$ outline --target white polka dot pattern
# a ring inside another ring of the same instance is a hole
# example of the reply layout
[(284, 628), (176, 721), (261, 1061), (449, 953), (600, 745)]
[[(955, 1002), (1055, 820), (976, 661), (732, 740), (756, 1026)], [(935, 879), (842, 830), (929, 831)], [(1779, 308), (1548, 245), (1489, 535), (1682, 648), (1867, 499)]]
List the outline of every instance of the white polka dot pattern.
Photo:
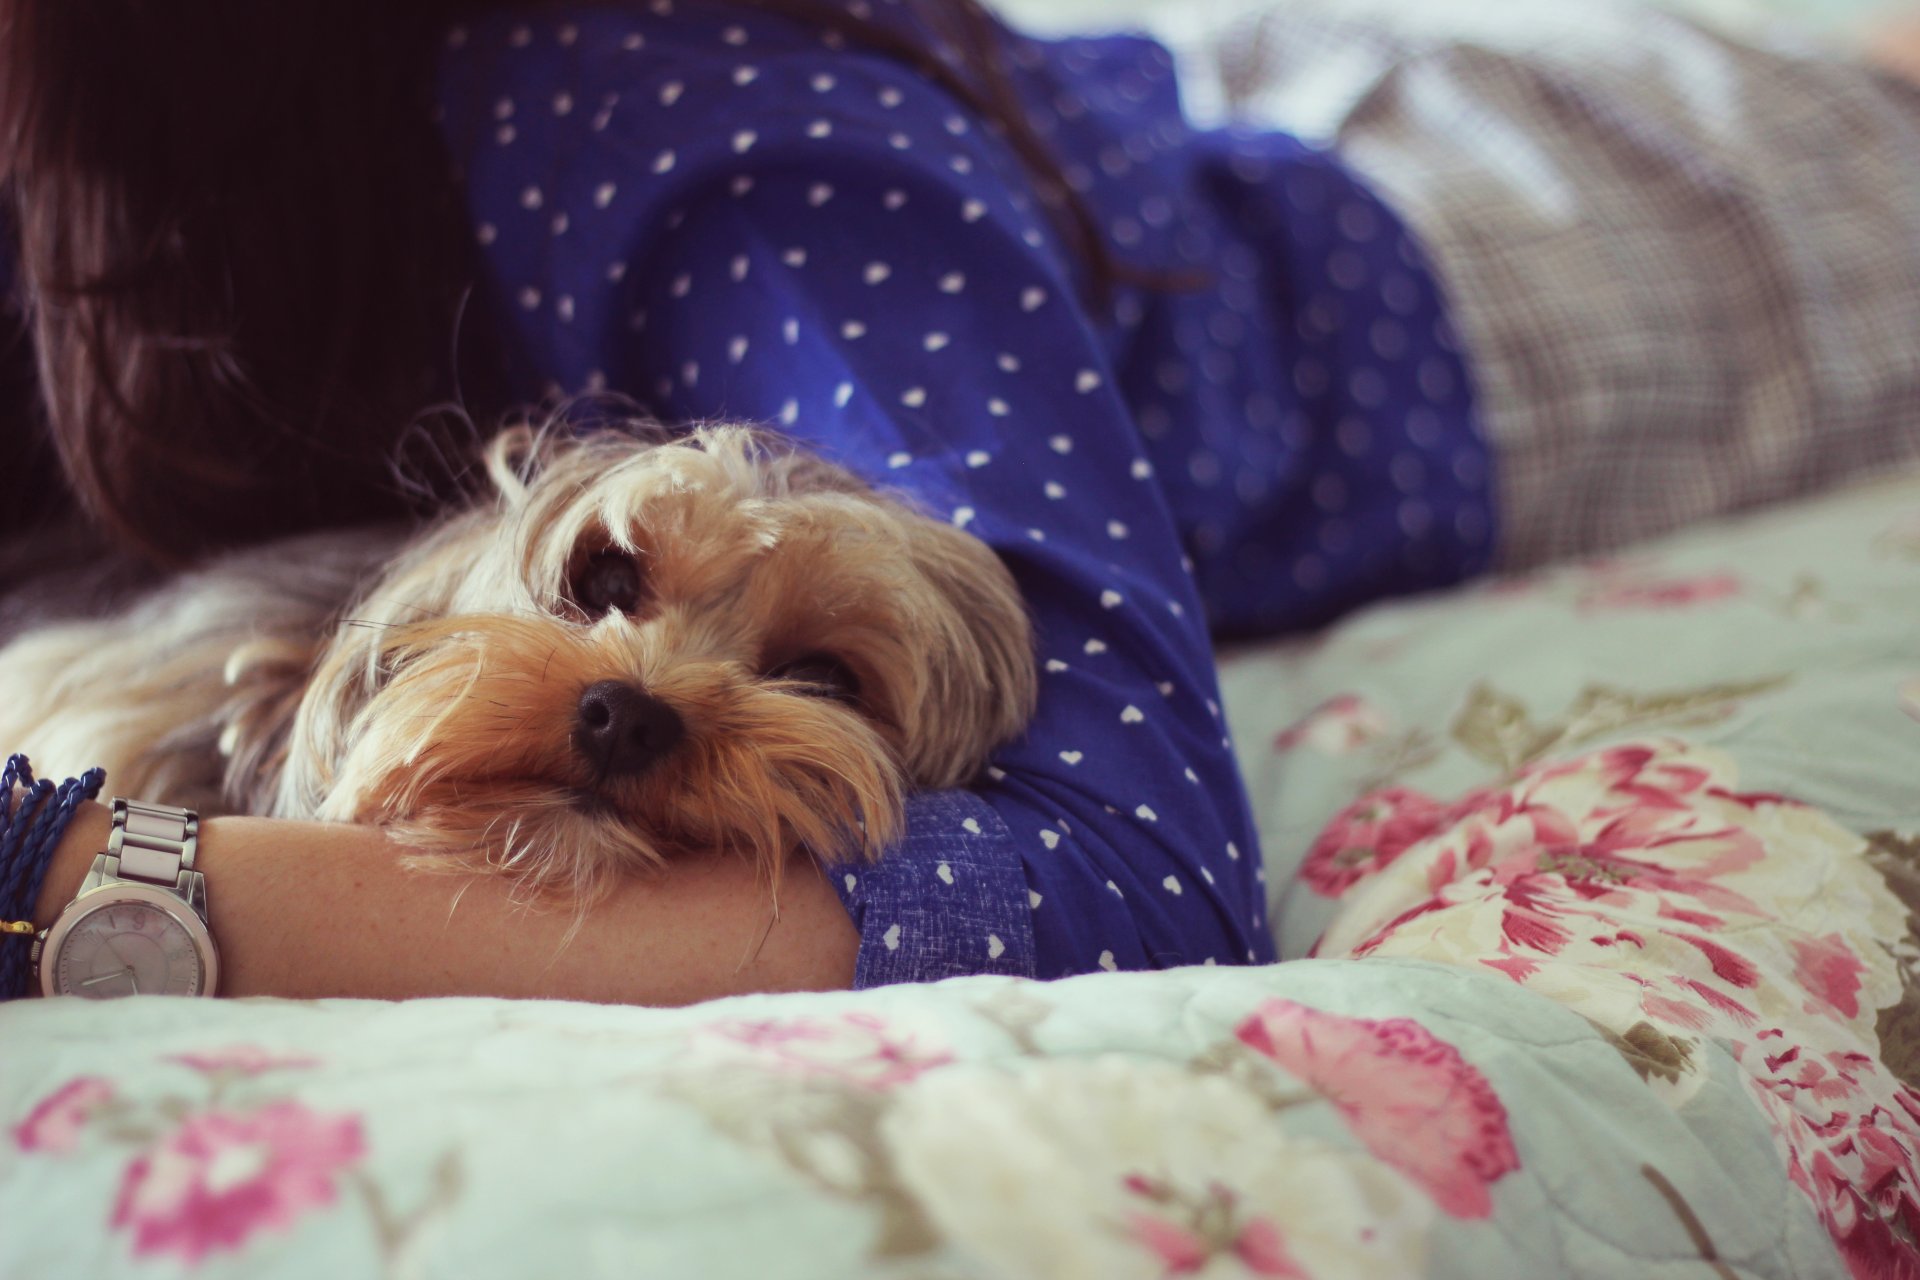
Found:
[[(515, 378), (526, 387), (603, 385), (639, 397), (667, 421), (720, 416), (773, 422), (925, 504), (997, 549), (1019, 577), (1041, 636), (1042, 696), (1033, 730), (970, 789), (913, 797), (906, 841), (878, 864), (835, 878), (862, 932), (861, 984), (986, 971), (1041, 975), (1272, 955), (1244, 796), (1216, 714), (1208, 623), (1233, 631), (1307, 625), (1382, 592), (1435, 585), (1483, 564), (1495, 526), (1465, 369), (1444, 342), (1438, 292), (1396, 219), (1335, 162), (1278, 135), (1195, 135), (1184, 125), (1166, 52), (1136, 37), (1041, 43), (1010, 35), (1015, 86), (1121, 258), (1193, 277), (1190, 288), (1118, 291), (1110, 312), (1097, 309), (1028, 172), (997, 133), (904, 65), (783, 21), (720, 7), (620, 4), (548, 10), (537, 23), (478, 20), (443, 58), (443, 126), (466, 176), (478, 243)], [(874, 4), (873, 20), (938, 44), (902, 4)]]

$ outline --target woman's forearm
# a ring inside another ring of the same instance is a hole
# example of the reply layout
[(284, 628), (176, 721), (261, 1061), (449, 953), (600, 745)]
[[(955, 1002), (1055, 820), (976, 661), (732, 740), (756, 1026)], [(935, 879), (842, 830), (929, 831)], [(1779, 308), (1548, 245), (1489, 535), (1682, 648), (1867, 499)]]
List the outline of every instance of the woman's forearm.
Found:
[[(823, 876), (798, 859), (783, 880), (777, 921), (768, 891), (744, 860), (717, 857), (677, 862), (661, 875), (627, 880), (587, 913), (569, 941), (575, 913), (566, 903), (532, 907), (514, 903), (507, 878), (409, 871), (401, 862), (404, 851), (374, 828), (244, 817), (224, 817), (203, 821), (197, 865), (206, 875), (211, 928), (222, 955), (222, 995), (397, 997), (483, 995), (678, 1005), (740, 992), (846, 988), (851, 984), (857, 937), (845, 910)], [(48, 872), (34, 913), (44, 928), (72, 898), (109, 833), (108, 807), (89, 802), (69, 826)]]

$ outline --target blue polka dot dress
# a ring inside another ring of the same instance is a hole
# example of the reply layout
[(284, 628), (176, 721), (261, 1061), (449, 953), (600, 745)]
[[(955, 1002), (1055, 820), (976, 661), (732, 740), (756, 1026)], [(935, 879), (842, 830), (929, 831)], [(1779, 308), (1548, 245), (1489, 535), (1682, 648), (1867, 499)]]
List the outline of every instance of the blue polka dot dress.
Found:
[[(1485, 566), (1493, 536), (1488, 453), (1433, 281), (1400, 223), (1335, 160), (1281, 135), (1195, 132), (1183, 122), (1168, 54), (1142, 38), (1040, 42), (1003, 34), (1011, 74), (1035, 122), (1123, 262), (1191, 276), (1174, 288), (1123, 288), (1107, 311), (1088, 305), (1084, 269), (1045, 215), (1031, 175), (989, 124), (903, 62), (789, 20), (728, 5), (656, 0), (493, 19), (450, 32), (440, 74), (445, 136), (465, 180), (489, 292), (522, 394), (601, 387), (633, 395), (666, 421), (725, 418), (771, 423), (880, 484), (900, 488), (997, 549), (1019, 581), (1037, 625), (1043, 689), (1033, 727), (970, 788), (914, 797), (904, 842), (877, 865), (832, 872), (860, 932), (859, 986), (985, 972), (1051, 977), (1103, 969), (1272, 960), (1258, 851), (1217, 695), (1209, 631), (1254, 634), (1317, 624), (1369, 598), (1444, 585)], [(848, 4), (937, 48), (901, 4)]]

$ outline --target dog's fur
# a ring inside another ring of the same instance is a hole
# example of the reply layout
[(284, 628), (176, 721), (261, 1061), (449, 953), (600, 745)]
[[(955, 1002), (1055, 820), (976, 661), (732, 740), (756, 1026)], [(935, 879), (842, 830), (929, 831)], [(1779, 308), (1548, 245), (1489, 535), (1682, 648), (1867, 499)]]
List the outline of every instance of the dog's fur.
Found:
[[(657, 866), (684, 850), (751, 856), (775, 883), (786, 859), (801, 848), (827, 859), (877, 855), (899, 831), (905, 791), (963, 784), (1029, 719), (1036, 689), (1030, 625), (1008, 570), (980, 541), (814, 455), (747, 427), (703, 426), (678, 439), (636, 424), (582, 438), (516, 426), (488, 446), (492, 495), (418, 535), (394, 530), (305, 536), (236, 555), (180, 577), (117, 615), (37, 628), (0, 649), (0, 743), (30, 753), (44, 775), (104, 764), (114, 792), (199, 808), (379, 824), (428, 861), (505, 870), (530, 886), (591, 900), (620, 873)], [(611, 778), (575, 745), (585, 689), (610, 679), (641, 689), (679, 713), (685, 739), (637, 776)], [(631, 556), (643, 588), (637, 608), (590, 618), (569, 586), (596, 554)], [(825, 653), (852, 671), (858, 695), (782, 676), (782, 665)]]

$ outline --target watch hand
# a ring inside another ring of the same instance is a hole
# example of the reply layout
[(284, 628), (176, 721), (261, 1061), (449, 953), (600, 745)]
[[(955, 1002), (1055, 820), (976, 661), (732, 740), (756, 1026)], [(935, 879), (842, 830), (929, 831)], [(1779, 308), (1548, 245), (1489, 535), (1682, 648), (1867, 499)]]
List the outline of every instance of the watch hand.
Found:
[(131, 970), (131, 964), (122, 953), (120, 953), (110, 938), (104, 940), (104, 945), (122, 965)]
[[(130, 965), (115, 972), (98, 976), (80, 983), (80, 987), (87, 987), (134, 974)], [(136, 994), (137, 992), (137, 978), (136, 980)]]

